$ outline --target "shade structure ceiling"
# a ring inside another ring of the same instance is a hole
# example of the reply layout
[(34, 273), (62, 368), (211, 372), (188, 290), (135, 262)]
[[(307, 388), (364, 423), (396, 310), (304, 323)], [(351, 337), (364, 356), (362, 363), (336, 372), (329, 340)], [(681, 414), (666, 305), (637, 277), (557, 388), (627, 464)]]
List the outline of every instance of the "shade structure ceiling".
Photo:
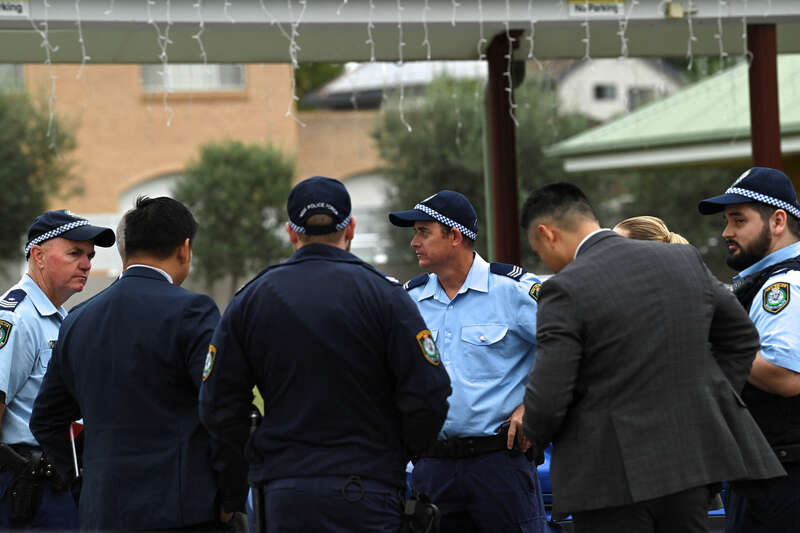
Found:
[(691, 40), (692, 54), (710, 56), (743, 54), (743, 24), (776, 24), (779, 53), (800, 53), (800, 0), (700, 0), (671, 2), (655, 0), (591, 0), (305, 0), (2, 0), (0, 4), (0, 62), (40, 62), (45, 59), (44, 36), (51, 42), (51, 62), (79, 63), (87, 56), (95, 63), (156, 63), (161, 61), (160, 35), (170, 62), (287, 62), (294, 24), (297, 60), (311, 62), (428, 60), (427, 36), (432, 59), (477, 59), (481, 33), (487, 39), (508, 29), (524, 31), (516, 56), (521, 59), (529, 55), (533, 28), (533, 52), (538, 59), (629, 56), (652, 57), (686, 56)]

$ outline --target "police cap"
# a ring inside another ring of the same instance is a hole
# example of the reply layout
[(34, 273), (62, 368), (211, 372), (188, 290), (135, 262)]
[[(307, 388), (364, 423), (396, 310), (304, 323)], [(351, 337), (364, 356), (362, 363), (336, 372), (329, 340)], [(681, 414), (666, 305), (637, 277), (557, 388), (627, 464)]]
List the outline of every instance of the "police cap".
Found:
[(800, 209), (795, 190), (789, 177), (781, 171), (763, 167), (753, 167), (745, 172), (728, 188), (724, 194), (703, 200), (699, 203), (698, 208), (701, 214), (711, 214), (723, 211), (726, 205), (758, 202), (782, 209), (800, 220)]
[(32, 247), (53, 238), (59, 237), (75, 241), (92, 241), (96, 246), (105, 247), (112, 247), (115, 241), (115, 236), (112, 228), (94, 226), (90, 224), (88, 220), (74, 215), (66, 210), (57, 210), (47, 212), (37, 217), (29, 228), (27, 241), (24, 252), (28, 258)]
[[(315, 176), (298, 183), (291, 191), (287, 203), (287, 209), (290, 227), (297, 233), (312, 235), (319, 235), (332, 233), (344, 229), (349, 225), (351, 218), (351, 203), (349, 194), (344, 186), (340, 181), (328, 177)], [(332, 224), (323, 226), (307, 224), (309, 217), (317, 214), (324, 214), (330, 216), (333, 220)]]
[(389, 220), (393, 225), (403, 227), (412, 227), (416, 221), (437, 221), (450, 228), (456, 228), (466, 237), (473, 241), (477, 239), (478, 233), (478, 219), (476, 211), (470, 202), (463, 194), (449, 190), (443, 190), (416, 204), (412, 210), (389, 213)]

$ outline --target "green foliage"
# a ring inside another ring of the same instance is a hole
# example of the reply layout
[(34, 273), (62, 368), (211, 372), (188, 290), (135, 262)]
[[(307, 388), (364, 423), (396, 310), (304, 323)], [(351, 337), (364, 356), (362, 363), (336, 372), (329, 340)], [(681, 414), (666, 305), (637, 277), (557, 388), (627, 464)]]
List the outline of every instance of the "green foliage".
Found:
[(208, 283), (227, 277), (231, 277), (231, 287), (235, 289), (243, 278), (270, 264), (285, 258), (290, 252), (289, 246), (281, 237), (282, 212), (289, 192), (294, 171), (294, 162), (275, 147), (268, 145), (246, 145), (238, 141), (224, 141), (202, 145), (198, 159), (189, 162), (184, 176), (175, 186), (173, 193), (175, 198), (188, 206), (197, 218), (200, 227), (193, 243), (194, 264)]
[[(373, 133), (380, 154), (386, 165), (384, 172), (394, 185), (390, 193), (389, 204), (392, 210), (408, 209), (422, 199), (442, 189), (458, 190), (469, 198), (478, 212), (480, 227), (477, 250), (486, 257), (486, 200), (484, 186), (483, 133), (484, 91), (481, 82), (441, 78), (429, 85), (423, 98), (406, 100), (404, 116), (413, 129), (410, 133), (400, 118), (397, 99), (390, 100)], [(558, 160), (543, 154), (545, 147), (580, 130), (585, 124), (580, 118), (561, 115), (557, 110), (554, 93), (537, 84), (526, 83), (516, 91), (516, 116), (520, 124), (517, 130), (517, 145), (521, 191), (528, 191), (547, 182), (569, 179)], [(394, 231), (396, 255), (410, 261), (414, 256), (406, 249), (412, 233), (399, 230)]]
[[(297, 96), (301, 102), (304, 96), (314, 90), (319, 88), (329, 81), (339, 76), (344, 70), (344, 65), (341, 63), (301, 63), (295, 73), (295, 78), (297, 89)], [(305, 108), (302, 103), (297, 103), (300, 110)]]
[(63, 129), (60, 121), (54, 119), (48, 136), (49, 113), (46, 106), (35, 103), (27, 94), (20, 92), (5, 92), (0, 89), (0, 188), (3, 194), (2, 232), (0, 236), (0, 264), (6, 267), (22, 258), (22, 242), (32, 221), (46, 210), (50, 199), (70, 192), (66, 187), (75, 179), (71, 173), (71, 164), (64, 156), (75, 147), (74, 137), (70, 132)]

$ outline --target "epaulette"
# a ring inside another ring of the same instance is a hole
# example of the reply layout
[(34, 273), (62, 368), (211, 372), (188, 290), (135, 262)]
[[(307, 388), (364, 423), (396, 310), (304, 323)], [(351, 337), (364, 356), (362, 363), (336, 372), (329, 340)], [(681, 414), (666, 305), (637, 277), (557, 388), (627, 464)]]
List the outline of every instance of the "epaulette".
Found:
[(496, 262), (492, 262), (490, 265), (490, 271), (495, 274), (506, 276), (515, 280), (518, 282), (527, 271), (523, 268), (515, 265)]
[(14, 289), (7, 294), (0, 302), (0, 310), (9, 311), (14, 311), (21, 301), (23, 301), (27, 294), (23, 289)]
[(429, 273), (424, 273), (407, 281), (403, 286), (405, 290), (409, 291), (419, 286), (423, 285), (427, 283), (429, 278)]

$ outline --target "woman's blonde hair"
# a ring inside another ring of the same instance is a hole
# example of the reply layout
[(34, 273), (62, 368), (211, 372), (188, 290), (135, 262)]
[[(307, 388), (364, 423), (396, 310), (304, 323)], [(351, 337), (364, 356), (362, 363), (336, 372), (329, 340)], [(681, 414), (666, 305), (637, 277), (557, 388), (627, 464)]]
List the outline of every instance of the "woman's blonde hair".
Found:
[(626, 219), (616, 225), (615, 229), (618, 228), (623, 230), (627, 233), (629, 238), (640, 240), (650, 240), (668, 243), (689, 244), (685, 238), (678, 234), (671, 232), (663, 221), (659, 218), (652, 216), (639, 216)]

